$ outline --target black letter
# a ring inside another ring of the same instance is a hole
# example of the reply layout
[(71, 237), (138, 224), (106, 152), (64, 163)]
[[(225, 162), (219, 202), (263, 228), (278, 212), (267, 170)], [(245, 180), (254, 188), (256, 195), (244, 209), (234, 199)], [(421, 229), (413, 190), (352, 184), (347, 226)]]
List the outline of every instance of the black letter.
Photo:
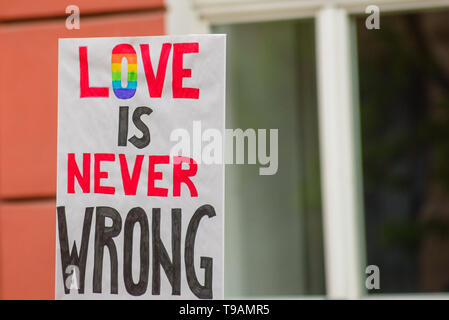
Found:
[[(148, 285), (149, 269), (149, 229), (148, 220), (145, 212), (141, 207), (137, 207), (130, 210), (125, 220), (124, 233), (124, 280), (126, 289), (129, 294), (136, 296), (141, 295), (145, 293)], [(132, 277), (132, 262), (133, 236), (134, 226), (137, 221), (140, 225), (140, 271), (139, 282), (135, 284)]]
[(80, 253), (79, 257), (77, 252), (76, 243), (74, 243), (70, 255), (69, 254), (69, 244), (66, 221), (65, 206), (57, 207), (58, 222), (58, 226), (60, 246), (64, 287), (65, 294), (69, 294), (70, 290), (65, 284), (68, 274), (65, 273), (67, 266), (72, 265), (76, 265), (79, 269), (80, 275), (78, 293), (83, 294), (84, 292), (85, 273), (89, 239), (90, 233), (93, 210), (93, 207), (89, 207), (85, 209), (85, 215), (84, 219), (81, 243)]
[(148, 128), (145, 123), (141, 120), (141, 116), (144, 114), (149, 115), (154, 111), (150, 108), (143, 106), (139, 107), (134, 111), (132, 119), (137, 129), (139, 129), (143, 134), (142, 138), (137, 138), (135, 135), (129, 139), (129, 143), (130, 142), (136, 147), (140, 149), (141, 149), (147, 146), (150, 142), (150, 133)]
[(181, 234), (181, 209), (172, 209), (172, 254), (173, 262), (171, 262), (165, 247), (162, 242), (160, 236), (160, 208), (153, 208), (152, 227), (153, 257), (153, 270), (152, 293), (154, 295), (160, 295), (160, 267), (161, 264), (172, 287), (172, 295), (180, 295), (181, 253), (181, 244), (180, 240)]
[[(115, 244), (112, 238), (117, 236), (121, 232), (122, 221), (119, 213), (114, 209), (110, 207), (96, 207), (96, 219), (95, 242), (94, 267), (93, 286), (93, 293), (102, 293), (102, 276), (103, 262), (104, 246), (108, 247), (111, 263), (111, 294), (118, 294), (118, 269), (117, 252)], [(111, 227), (105, 227), (105, 217), (111, 218), (113, 223)]]
[(118, 146), (125, 146), (127, 145), (128, 127), (128, 113), (129, 107), (125, 106), (120, 106), (119, 111), (119, 123), (118, 142)]
[(210, 218), (216, 215), (214, 208), (209, 205), (204, 205), (196, 210), (190, 221), (187, 231), (185, 243), (185, 259), (187, 282), (192, 292), (199, 298), (208, 299), (212, 299), (212, 273), (213, 259), (209, 257), (200, 257), (200, 267), (205, 269), (205, 279), (204, 286), (201, 285), (197, 279), (194, 267), (194, 251), (195, 239), (200, 220), (206, 215)]

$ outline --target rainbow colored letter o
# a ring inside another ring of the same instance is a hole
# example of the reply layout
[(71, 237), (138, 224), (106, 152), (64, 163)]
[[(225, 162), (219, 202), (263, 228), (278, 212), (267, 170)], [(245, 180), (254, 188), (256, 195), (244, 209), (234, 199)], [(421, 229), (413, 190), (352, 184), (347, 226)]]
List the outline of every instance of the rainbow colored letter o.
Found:
[[(136, 52), (132, 46), (128, 44), (121, 44), (114, 47), (112, 51), (111, 65), (112, 73), (112, 84), (114, 93), (117, 98), (124, 99), (128, 99), (134, 96), (136, 91), (137, 85), (137, 57)], [(121, 63), (123, 58), (126, 58), (128, 63), (128, 82), (126, 88), (122, 88), (121, 83), (122, 76), (121, 75)]]

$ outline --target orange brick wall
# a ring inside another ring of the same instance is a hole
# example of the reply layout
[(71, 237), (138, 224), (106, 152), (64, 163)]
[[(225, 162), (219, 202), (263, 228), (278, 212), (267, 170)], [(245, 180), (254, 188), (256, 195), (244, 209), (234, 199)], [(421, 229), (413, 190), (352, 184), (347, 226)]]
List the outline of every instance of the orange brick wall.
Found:
[[(17, 0), (0, 2), (0, 187), (0, 299), (54, 299), (54, 277), (56, 222), (55, 202), (56, 190), (57, 76), (57, 55), (58, 37), (128, 36), (159, 35), (164, 33), (164, 11), (163, 0), (79, 0), (75, 2), (55, 0)], [(70, 4), (79, 5), (81, 14), (81, 29), (68, 31), (65, 26), (65, 7)]]

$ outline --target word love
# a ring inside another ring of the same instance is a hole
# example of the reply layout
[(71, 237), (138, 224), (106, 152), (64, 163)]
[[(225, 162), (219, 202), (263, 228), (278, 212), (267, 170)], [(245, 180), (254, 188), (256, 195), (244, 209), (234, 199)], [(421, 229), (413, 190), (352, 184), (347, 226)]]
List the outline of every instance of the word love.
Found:
[[(78, 165), (75, 153), (69, 153), (67, 160), (67, 193), (72, 194), (77, 193), (75, 186), (76, 179), (83, 193), (91, 193), (91, 181), (95, 182), (93, 193), (100, 194), (116, 194), (116, 188), (121, 186), (114, 186), (106, 185), (101, 181), (109, 177), (109, 171), (102, 169), (102, 164), (109, 162), (113, 168), (120, 171), (124, 196), (136, 195), (141, 177), (141, 173), (144, 161), (145, 159), (148, 170), (147, 181), (147, 196), (168, 197), (168, 188), (156, 187), (155, 182), (164, 178), (162, 172), (157, 170), (156, 166), (168, 165), (172, 165), (172, 181), (168, 184), (173, 187), (172, 194), (175, 197), (180, 197), (182, 184), (185, 184), (190, 192), (190, 197), (198, 197), (197, 189), (191, 179), (196, 175), (198, 166), (192, 158), (176, 156), (170, 162), (170, 156), (166, 155), (151, 155), (147, 157), (143, 155), (136, 155), (133, 166), (128, 163), (130, 157), (123, 154), (118, 154), (118, 167), (116, 161), (116, 155), (112, 153), (95, 153), (92, 157), (90, 153), (84, 153), (82, 157), (82, 165)], [(94, 163), (93, 175), (91, 175), (91, 163)]]
[[(161, 98), (162, 93), (165, 81), (168, 61), (171, 51), (172, 53), (172, 92), (173, 98), (177, 99), (181, 98), (188, 99), (199, 99), (199, 88), (195, 88), (183, 87), (183, 78), (190, 78), (193, 70), (183, 67), (184, 54), (199, 53), (199, 43), (194, 42), (192, 43), (164, 43), (160, 52), (158, 65), (155, 73), (153, 66), (149, 44), (140, 44), (140, 51), (150, 99), (151, 98)], [(133, 46), (129, 44), (118, 44), (113, 48), (111, 60), (112, 82), (113, 91), (116, 97), (120, 99), (130, 99), (135, 95), (137, 87), (137, 53)], [(89, 78), (89, 68), (87, 50), (87, 46), (79, 46), (79, 53), (80, 77), (80, 98), (97, 97), (109, 97), (109, 87), (95, 87), (90, 85)], [(122, 64), (125, 59), (127, 63), (127, 83), (126, 87), (122, 87)]]

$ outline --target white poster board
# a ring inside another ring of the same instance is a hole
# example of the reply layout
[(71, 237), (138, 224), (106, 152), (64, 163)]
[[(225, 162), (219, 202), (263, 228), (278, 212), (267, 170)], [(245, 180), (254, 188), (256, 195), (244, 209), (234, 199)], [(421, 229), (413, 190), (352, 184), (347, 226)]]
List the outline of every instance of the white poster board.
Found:
[[(58, 111), (58, 165), (56, 266), (55, 299), (126, 299), (130, 298), (153, 299), (223, 299), (224, 175), (223, 152), (218, 148), (201, 151), (201, 144), (224, 136), (225, 94), (225, 35), (194, 35), (186, 36), (59, 39)], [(200, 125), (203, 135), (194, 132)], [(222, 146), (222, 141), (216, 141), (215, 146)], [(217, 134), (207, 136), (208, 130)]]

